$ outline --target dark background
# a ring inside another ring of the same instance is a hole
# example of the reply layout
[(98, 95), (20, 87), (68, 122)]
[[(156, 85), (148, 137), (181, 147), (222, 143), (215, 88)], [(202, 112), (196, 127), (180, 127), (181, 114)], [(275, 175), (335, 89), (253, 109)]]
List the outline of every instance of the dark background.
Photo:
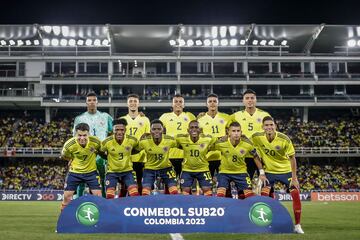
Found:
[(126, 0), (110, 1), (106, 0), (86, 1), (67, 0), (29, 1), (19, 1), (3, 0), (0, 5), (0, 24), (103, 24), (186, 24), (248, 24), (252, 23), (261, 24), (335, 24), (356, 25), (360, 23), (360, 1), (350, 0), (337, 1), (331, 0), (304, 0), (300, 1), (292, 0), (246, 0), (231, 1), (221, 0), (214, 1), (198, 0), (167, 0), (150, 0), (146, 1), (134, 0)]

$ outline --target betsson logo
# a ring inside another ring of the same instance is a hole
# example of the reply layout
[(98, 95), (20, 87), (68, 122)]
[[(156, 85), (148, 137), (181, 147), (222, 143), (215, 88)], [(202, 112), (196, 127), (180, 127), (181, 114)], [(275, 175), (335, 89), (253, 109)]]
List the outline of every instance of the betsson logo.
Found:
[(313, 192), (311, 197), (312, 201), (359, 201), (360, 197), (360, 193), (358, 192)]

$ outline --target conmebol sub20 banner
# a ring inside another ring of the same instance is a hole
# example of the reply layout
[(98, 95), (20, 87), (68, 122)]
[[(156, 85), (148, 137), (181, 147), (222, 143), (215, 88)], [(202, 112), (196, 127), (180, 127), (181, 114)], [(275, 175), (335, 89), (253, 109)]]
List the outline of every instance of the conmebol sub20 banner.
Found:
[(293, 223), (287, 210), (276, 200), (266, 197), (257, 196), (243, 200), (213, 197), (173, 195), (160, 195), (140, 197), (131, 197), (108, 200), (102, 198), (89, 195), (76, 199), (69, 204), (60, 215), (57, 226), (57, 233), (174, 233), (197, 232), (221, 232), (244, 233), (292, 233), (293, 227)]

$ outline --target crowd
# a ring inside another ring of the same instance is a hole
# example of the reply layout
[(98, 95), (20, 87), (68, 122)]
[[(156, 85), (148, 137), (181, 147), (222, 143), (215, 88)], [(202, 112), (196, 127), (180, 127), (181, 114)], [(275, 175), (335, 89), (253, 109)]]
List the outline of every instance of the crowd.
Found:
[[(292, 140), (296, 148), (297, 147), (360, 147), (360, 120), (350, 119), (338, 119), (334, 118), (328, 120), (303, 122), (297, 118), (292, 118), (285, 120), (278, 118), (277, 122), (279, 131), (288, 135)], [(62, 147), (66, 140), (72, 136), (72, 119), (65, 118), (60, 120), (56, 120), (46, 123), (42, 120), (36, 118), (30, 120), (9, 118), (0, 119), (0, 146), (17, 147), (30, 147), (37, 148)]]
[(45, 161), (41, 159), (36, 160), (17, 160), (13, 163), (6, 166), (1, 166), (0, 171), (0, 189), (14, 190), (35, 189), (57, 189), (62, 190), (64, 187), (65, 176), (67, 171), (65, 160), (61, 162), (53, 160)]
[(72, 120), (66, 119), (52, 121), (49, 123), (44, 123), (42, 120), (36, 119), (29, 120), (23, 119), (18, 120), (17, 122), (12, 125), (13, 129), (16, 129), (11, 136), (7, 137), (6, 146), (18, 148), (22, 147), (43, 148), (50, 148), (54, 147), (61, 148), (64, 143), (72, 136)]

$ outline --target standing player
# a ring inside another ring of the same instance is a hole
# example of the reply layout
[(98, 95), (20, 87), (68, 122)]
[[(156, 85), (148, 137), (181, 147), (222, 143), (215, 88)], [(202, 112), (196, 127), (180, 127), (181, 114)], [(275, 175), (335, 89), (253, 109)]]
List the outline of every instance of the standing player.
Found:
[(294, 232), (302, 234), (304, 233), (300, 225), (301, 211), (301, 207), (299, 183), (297, 177), (297, 167), (295, 155), (295, 150), (289, 137), (282, 133), (276, 131), (276, 126), (273, 118), (268, 116), (263, 119), (263, 126), (264, 132), (255, 133), (252, 137), (252, 140), (264, 163), (266, 176), (269, 182), (269, 186), (264, 187), (262, 190), (261, 195), (274, 197), (274, 191), (273, 187), (276, 182), (280, 182), (285, 184), (293, 199), (293, 207), (295, 222)]
[[(126, 134), (136, 138), (139, 141), (141, 137), (144, 133), (150, 133), (150, 121), (146, 116), (142, 116), (139, 112), (139, 96), (136, 94), (130, 94), (127, 96), (128, 114), (120, 117), (125, 119), (128, 124), (126, 130)], [(135, 154), (130, 157), (133, 163), (133, 168), (136, 173), (137, 181), (139, 192), (141, 192), (142, 188), (141, 183), (143, 175), (144, 162), (146, 162), (144, 150), (139, 153)]]
[(151, 123), (151, 128), (150, 130), (151, 134), (145, 134), (140, 140), (138, 145), (137, 150), (145, 150), (146, 156), (145, 168), (144, 169), (142, 187), (143, 185), (142, 195), (150, 195), (152, 186), (153, 186), (156, 180), (159, 176), (168, 187), (170, 194), (178, 194), (176, 175), (174, 171), (171, 163), (169, 159), (169, 155), (170, 149), (177, 146), (175, 139), (171, 136), (163, 135), (164, 129), (162, 122), (159, 120), (153, 120)]
[(99, 176), (96, 167), (96, 156), (100, 149), (101, 144), (100, 140), (96, 137), (90, 136), (89, 131), (89, 125), (85, 123), (81, 123), (75, 126), (76, 134), (64, 144), (61, 155), (62, 158), (70, 161), (70, 168), (66, 180), (64, 194), (64, 198), (61, 207), (62, 211), (70, 202), (78, 185), (82, 183), (88, 185), (93, 195), (101, 196), (101, 186), (99, 180)]
[[(172, 112), (162, 114), (160, 120), (163, 124), (166, 130), (166, 134), (170, 136), (174, 137), (179, 134), (186, 134), (189, 122), (196, 119), (192, 113), (183, 111), (185, 106), (185, 101), (183, 96), (177, 93), (172, 100)], [(183, 159), (183, 151), (179, 149), (175, 148), (170, 150), (170, 159), (175, 169), (176, 175), (179, 176), (181, 172), (181, 163)]]
[[(96, 93), (88, 93), (86, 99), (87, 111), (76, 117), (74, 122), (74, 126), (80, 123), (87, 123), (90, 128), (90, 135), (98, 137), (101, 141), (105, 139), (112, 131), (112, 124), (113, 118), (107, 113), (98, 111), (97, 108), (98, 102)], [(106, 197), (104, 177), (105, 179), (105, 172), (106, 160), (98, 156), (96, 159), (96, 163), (98, 171), (100, 176), (102, 187), (102, 196)], [(82, 196), (85, 188), (82, 183), (77, 189), (77, 193), (78, 197)], [(75, 136), (75, 127), (73, 133)]]
[[(226, 135), (226, 126), (229, 120), (229, 115), (218, 111), (218, 107), (219, 103), (217, 95), (212, 93), (207, 96), (207, 104), (208, 112), (201, 114), (199, 114), (198, 119), (199, 124), (204, 134), (209, 135), (213, 137), (219, 138)], [(212, 178), (219, 170), (221, 154), (219, 151), (212, 151), (208, 153), (207, 158), (209, 162), (209, 168)]]
[[(270, 115), (266, 112), (258, 108), (256, 108), (256, 104), (257, 100), (255, 91), (251, 90), (252, 89), (247, 89), (243, 95), (243, 104), (245, 105), (245, 109), (237, 112), (231, 115), (231, 121), (235, 121), (241, 124), (242, 134), (248, 138), (252, 138), (251, 137), (254, 133), (262, 131), (262, 122), (263, 118)], [(257, 168), (252, 157), (249, 154), (246, 158), (247, 169), (251, 179), (252, 179), (255, 172)]]
[(115, 192), (118, 182), (123, 182), (127, 189), (129, 196), (139, 196), (136, 180), (136, 174), (133, 169), (131, 158), (131, 153), (133, 148), (137, 146), (138, 142), (136, 138), (125, 134), (127, 130), (126, 128), (127, 124), (126, 119), (119, 119), (113, 121), (114, 134), (110, 136), (103, 141), (101, 145), (101, 151), (106, 153), (108, 161), (107, 161), (106, 186), (106, 198), (111, 199), (115, 198)]
[(176, 140), (178, 144), (184, 151), (184, 159), (182, 163), (181, 182), (182, 193), (185, 195), (189, 195), (195, 178), (199, 183), (205, 196), (212, 196), (212, 180), (211, 175), (209, 169), (209, 164), (206, 158), (206, 154), (208, 153), (209, 149), (215, 141), (216, 139), (209, 135), (201, 134), (201, 129), (197, 120), (192, 120), (189, 124), (188, 130), (188, 134), (181, 134), (176, 136)]
[(241, 126), (238, 122), (233, 122), (229, 125), (228, 136), (220, 139), (214, 144), (213, 149), (221, 151), (222, 157), (219, 173), (217, 177), (218, 184), (217, 193), (217, 197), (224, 197), (230, 185), (230, 181), (234, 182), (239, 193), (240, 189), (244, 192), (245, 198), (250, 197), (255, 195), (252, 189), (252, 183), (248, 173), (247, 172), (247, 167), (245, 162), (245, 158), (248, 154), (252, 155), (257, 166), (260, 171), (260, 177), (264, 182), (266, 180), (260, 159), (253, 144), (246, 136), (242, 135)]

